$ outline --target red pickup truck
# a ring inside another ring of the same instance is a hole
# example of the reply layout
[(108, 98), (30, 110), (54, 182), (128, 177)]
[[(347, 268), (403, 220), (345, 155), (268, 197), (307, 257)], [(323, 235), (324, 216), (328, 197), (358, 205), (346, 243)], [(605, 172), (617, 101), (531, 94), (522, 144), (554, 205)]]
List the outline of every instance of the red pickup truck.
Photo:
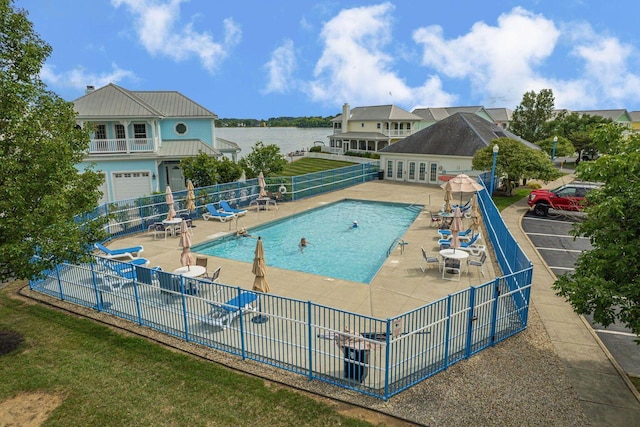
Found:
[(584, 204), (584, 199), (586, 195), (591, 189), (598, 188), (600, 184), (589, 182), (576, 181), (566, 184), (552, 190), (543, 189), (533, 190), (528, 197), (528, 204), (537, 216), (546, 216), (550, 208), (558, 210), (577, 211), (581, 211)]

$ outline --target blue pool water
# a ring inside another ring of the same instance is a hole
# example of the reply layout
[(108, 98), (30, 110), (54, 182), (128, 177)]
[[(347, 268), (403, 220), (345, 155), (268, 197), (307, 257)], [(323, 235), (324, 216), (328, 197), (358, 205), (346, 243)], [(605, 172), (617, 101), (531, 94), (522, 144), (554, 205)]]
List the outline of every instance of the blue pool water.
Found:
[[(266, 265), (269, 266), (369, 284), (387, 257), (387, 252), (396, 238), (401, 238), (419, 214), (423, 206), (355, 200), (342, 200), (280, 220), (249, 229), (248, 233), (252, 236), (260, 236), (264, 243)], [(253, 262), (256, 239), (232, 235), (195, 246), (192, 251), (207, 255), (247, 262)], [(309, 243), (302, 253), (297, 245), (303, 236)], [(359, 226), (352, 229), (352, 221), (357, 221)]]

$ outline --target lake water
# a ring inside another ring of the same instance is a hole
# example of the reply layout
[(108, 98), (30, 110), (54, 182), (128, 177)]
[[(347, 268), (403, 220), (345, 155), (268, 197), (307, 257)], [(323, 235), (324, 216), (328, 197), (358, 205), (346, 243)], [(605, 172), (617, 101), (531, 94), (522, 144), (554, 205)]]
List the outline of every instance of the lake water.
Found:
[(239, 155), (239, 159), (250, 153), (256, 142), (260, 141), (267, 145), (274, 144), (280, 147), (281, 153), (285, 155), (302, 149), (307, 150), (314, 146), (314, 141), (322, 141), (326, 146), (329, 143), (328, 136), (334, 132), (331, 128), (295, 128), (291, 127), (279, 128), (278, 127), (272, 128), (252, 127), (248, 128), (232, 128), (224, 127), (215, 129), (216, 137), (222, 138), (237, 143), (242, 150)]

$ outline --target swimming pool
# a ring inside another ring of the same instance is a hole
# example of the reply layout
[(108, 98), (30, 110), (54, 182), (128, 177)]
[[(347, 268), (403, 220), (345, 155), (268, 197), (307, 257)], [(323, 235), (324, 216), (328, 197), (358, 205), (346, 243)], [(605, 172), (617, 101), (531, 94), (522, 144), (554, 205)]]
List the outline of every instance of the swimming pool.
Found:
[[(264, 244), (266, 264), (274, 267), (369, 284), (386, 259), (388, 250), (396, 238), (401, 238), (419, 214), (424, 206), (395, 203), (367, 201), (346, 199), (306, 211), (297, 215), (249, 229), (248, 233), (252, 236), (260, 236)], [(253, 262), (256, 239), (232, 235), (194, 246), (191, 251), (207, 255), (247, 262)], [(298, 246), (302, 237), (306, 238), (308, 245), (302, 252)], [(351, 228), (354, 221), (358, 222), (358, 228)]]

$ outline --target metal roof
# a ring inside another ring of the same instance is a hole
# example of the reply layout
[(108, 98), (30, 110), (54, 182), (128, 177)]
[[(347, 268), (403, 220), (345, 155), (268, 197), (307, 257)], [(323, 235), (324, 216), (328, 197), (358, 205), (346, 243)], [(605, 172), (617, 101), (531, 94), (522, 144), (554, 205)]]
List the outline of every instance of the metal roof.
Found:
[[(395, 121), (418, 121), (422, 120), (420, 117), (394, 105), (382, 105), (380, 106), (376, 106), (356, 107), (350, 110), (350, 114), (349, 121), (386, 121), (390, 120)], [(332, 119), (333, 122), (339, 122), (343, 119), (341, 114)]]
[(111, 83), (103, 87), (89, 92), (74, 101), (74, 109), (78, 114), (78, 118), (83, 119), (138, 118), (191, 117), (217, 119), (216, 115), (178, 92), (172, 91), (130, 91)]

